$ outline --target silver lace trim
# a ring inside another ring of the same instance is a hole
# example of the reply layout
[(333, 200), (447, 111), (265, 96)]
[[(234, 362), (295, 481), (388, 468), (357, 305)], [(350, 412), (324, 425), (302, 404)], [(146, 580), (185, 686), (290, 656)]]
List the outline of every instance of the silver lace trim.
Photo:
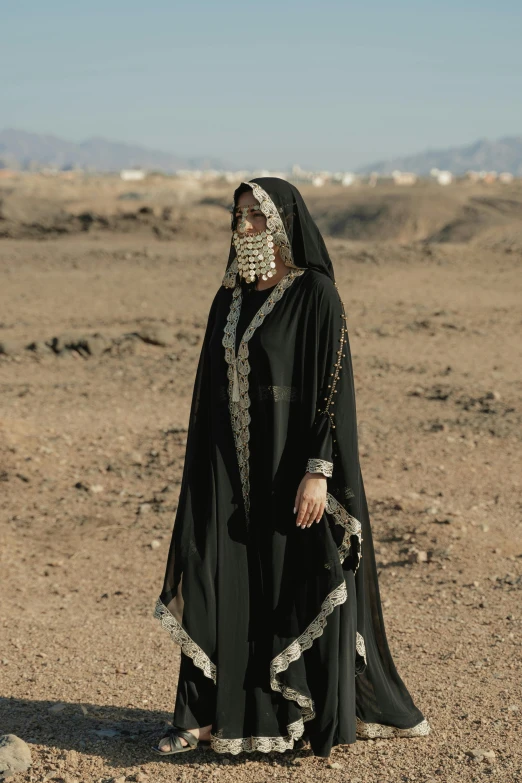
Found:
[[(285, 698), (296, 701), (301, 708), (304, 722), (316, 716), (312, 699), (290, 688), (278, 680), (277, 674), (287, 669), (291, 663), (299, 659), (304, 651), (310, 648), (316, 638), (320, 637), (327, 622), (326, 618), (333, 612), (336, 606), (344, 603), (347, 599), (346, 583), (341, 584), (323, 601), (318, 615), (300, 636), (281, 653), (272, 660), (270, 668), (270, 683), (273, 690), (281, 692)], [(359, 541), (358, 554), (358, 561), (354, 573), (359, 565), (362, 539), (360, 522), (349, 514), (343, 507), (331, 494), (327, 492), (327, 503), (326, 510), (333, 516), (336, 523), (342, 525), (345, 531), (341, 545), (338, 549), (340, 562), (344, 561), (351, 546), (351, 536), (356, 535)], [(366, 654), (364, 640), (361, 634), (357, 632), (356, 639), (356, 648), (366, 662)]]
[(336, 523), (342, 526), (345, 531), (342, 542), (338, 550), (341, 563), (344, 561), (351, 547), (351, 537), (356, 536), (358, 540), (357, 563), (353, 573), (357, 573), (362, 555), (362, 527), (360, 522), (355, 517), (351, 516), (341, 504), (329, 493), (327, 493), (326, 511), (334, 517)]
[(229, 288), (234, 288), (236, 284), (236, 278), (238, 271), (238, 261), (235, 257), (227, 269), (224, 276), (222, 280), (222, 286)]
[(405, 738), (410, 737), (414, 737), (427, 736), (431, 731), (430, 723), (425, 719), (415, 726), (407, 729), (402, 729), (395, 727), (377, 723), (367, 723), (357, 718), (356, 725), (356, 729), (357, 737), (365, 739), (401, 737)]
[(224, 739), (211, 734), (211, 738), (210, 742), (212, 750), (222, 753), (230, 753), (236, 755), (242, 752), (259, 752), (268, 753), (276, 751), (281, 752), (292, 749), (295, 741), (301, 738), (304, 732), (304, 723), (301, 719), (287, 726), (288, 736), (264, 737), (249, 737), (233, 739)]
[(162, 627), (167, 630), (175, 642), (180, 645), (183, 653), (191, 658), (196, 667), (202, 670), (205, 676), (212, 680), (215, 684), (217, 677), (216, 666), (205, 653), (191, 638), (182, 626), (170, 612), (159, 598), (155, 606), (154, 617), (160, 620)]
[(311, 648), (314, 640), (321, 636), (327, 622), (326, 618), (334, 611), (335, 607), (347, 601), (347, 592), (346, 585), (344, 581), (330, 593), (323, 602), (318, 615), (300, 636), (271, 661), (270, 668), (270, 682), (272, 690), (280, 692), (286, 699), (296, 701), (301, 708), (303, 721), (311, 720), (315, 715), (313, 700), (280, 682), (277, 676), (280, 672), (287, 670), (290, 664), (299, 659), (305, 650)]
[(280, 280), (254, 317), (244, 333), (236, 357), (235, 346), (237, 325), (241, 309), (242, 291), (240, 286), (235, 286), (222, 342), (225, 349), (225, 359), (228, 365), (229, 395), (229, 406), (240, 474), (246, 516), (248, 520), (250, 507), (249, 458), (249, 433), (250, 415), (249, 378), (250, 366), (248, 361), (249, 353), (248, 343), (254, 333), (297, 277), (303, 274), (305, 270), (291, 270)]
[(312, 473), (322, 473), (326, 477), (332, 477), (333, 471), (333, 463), (331, 462), (319, 459), (309, 459), (306, 467), (306, 471)]
[(364, 638), (357, 630), (356, 635), (356, 650), (359, 655), (364, 659), (365, 664), (367, 664), (366, 650), (365, 645)]

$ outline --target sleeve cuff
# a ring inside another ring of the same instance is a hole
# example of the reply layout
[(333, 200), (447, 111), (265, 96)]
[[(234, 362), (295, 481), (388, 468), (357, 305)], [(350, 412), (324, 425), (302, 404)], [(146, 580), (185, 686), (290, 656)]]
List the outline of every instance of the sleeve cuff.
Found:
[(322, 473), (326, 477), (331, 477), (333, 473), (333, 464), (334, 463), (319, 459), (309, 459), (307, 463), (306, 472), (315, 473)]

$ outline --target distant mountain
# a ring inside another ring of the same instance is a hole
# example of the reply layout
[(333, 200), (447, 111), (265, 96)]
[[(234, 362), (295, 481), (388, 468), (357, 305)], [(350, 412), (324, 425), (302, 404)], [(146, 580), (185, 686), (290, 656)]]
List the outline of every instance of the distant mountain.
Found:
[(411, 172), (421, 175), (428, 175), (432, 168), (451, 171), (455, 174), (463, 174), (469, 170), (481, 170), (503, 172), (510, 172), (517, 176), (522, 176), (522, 136), (517, 137), (507, 137), (497, 141), (479, 140), (470, 145), (439, 150), (428, 150), (419, 154), (385, 160), (366, 165), (358, 169), (358, 173), (367, 174), (374, 172), (385, 175), (390, 174), (395, 170), (399, 170)]
[(62, 169), (79, 168), (103, 172), (118, 171), (123, 168), (139, 167), (150, 170), (158, 170), (169, 173), (179, 169), (195, 169), (224, 168), (220, 161), (210, 158), (194, 158), (186, 159), (172, 154), (135, 145), (112, 141), (99, 137), (94, 137), (79, 143), (70, 142), (55, 136), (33, 133), (15, 129), (6, 129), (0, 132), (0, 168), (29, 169), (47, 167)]

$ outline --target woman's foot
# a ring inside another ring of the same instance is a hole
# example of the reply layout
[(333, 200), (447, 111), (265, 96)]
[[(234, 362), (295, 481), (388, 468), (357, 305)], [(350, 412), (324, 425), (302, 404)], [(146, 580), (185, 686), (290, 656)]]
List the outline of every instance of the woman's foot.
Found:
[[(188, 729), (187, 731), (194, 735), (195, 738), (202, 742), (206, 742), (210, 741), (210, 738), (212, 726), (210, 724), (209, 726), (192, 729)], [(163, 737), (158, 743), (157, 747), (160, 752), (167, 752), (171, 750), (171, 743), (169, 737)], [(182, 746), (187, 746), (188, 744), (186, 740), (182, 737), (179, 737)]]

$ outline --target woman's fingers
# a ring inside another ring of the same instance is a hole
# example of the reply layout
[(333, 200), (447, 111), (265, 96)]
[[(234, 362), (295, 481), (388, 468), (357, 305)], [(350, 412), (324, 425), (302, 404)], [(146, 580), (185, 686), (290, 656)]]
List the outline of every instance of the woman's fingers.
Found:
[(310, 510), (310, 515), (308, 519), (307, 527), (311, 527), (314, 523), (316, 521), (319, 510), (321, 503), (320, 501), (316, 500), (313, 506)]
[(301, 497), (300, 502), (298, 508), (298, 514), (296, 522), (297, 526), (304, 527), (305, 523), (305, 518), (307, 518), (308, 511), (309, 507), (309, 501)]
[(317, 522), (316, 523), (320, 522), (321, 519), (324, 512), (324, 502), (320, 501), (317, 506), (315, 510), (315, 513), (313, 521)]
[(313, 516), (314, 509), (314, 505), (315, 505), (313, 500), (311, 500), (310, 502), (309, 500), (303, 523), (303, 528), (306, 528), (310, 526), (310, 523)]
[(301, 494), (302, 496), (301, 486), (299, 486), (297, 492), (295, 500), (294, 508), (293, 510), (295, 515), (298, 511), (299, 511), (301, 503)]
[(303, 497), (301, 503), (297, 521), (297, 525), (303, 528), (309, 527), (314, 522), (316, 511), (317, 501), (311, 499), (307, 499)]

